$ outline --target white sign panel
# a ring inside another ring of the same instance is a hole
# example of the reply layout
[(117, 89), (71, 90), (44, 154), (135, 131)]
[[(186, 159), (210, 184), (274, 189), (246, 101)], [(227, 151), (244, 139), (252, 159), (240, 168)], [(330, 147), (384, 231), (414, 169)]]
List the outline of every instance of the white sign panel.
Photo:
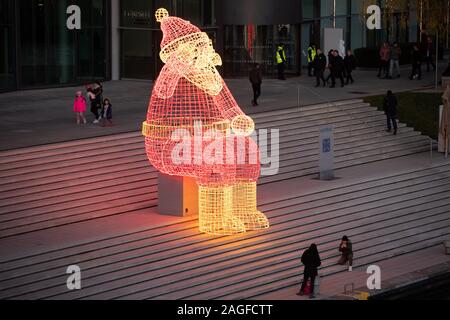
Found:
[(326, 56), (330, 50), (338, 50), (342, 56), (342, 51), (346, 52), (345, 51), (345, 47), (344, 34), (343, 29), (339, 28), (325, 28), (324, 31), (324, 52)]
[(320, 151), (319, 161), (320, 175), (320, 180), (332, 180), (334, 177), (333, 171), (334, 165), (334, 130), (333, 126), (325, 126), (320, 129), (319, 147)]

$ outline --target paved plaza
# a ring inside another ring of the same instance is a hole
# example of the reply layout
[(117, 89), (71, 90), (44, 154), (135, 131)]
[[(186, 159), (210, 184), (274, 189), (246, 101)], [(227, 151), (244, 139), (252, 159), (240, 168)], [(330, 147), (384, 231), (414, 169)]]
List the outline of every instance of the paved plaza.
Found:
[[(10, 149), (56, 142), (73, 140), (118, 133), (137, 131), (141, 130), (141, 125), (146, 117), (147, 108), (152, 87), (152, 82), (127, 81), (111, 81), (104, 84), (105, 97), (110, 98), (113, 105), (115, 126), (110, 128), (103, 128), (91, 124), (84, 126), (77, 127), (75, 123), (75, 117), (72, 111), (73, 98), (77, 90), (84, 90), (83, 87), (58, 88), (28, 91), (19, 91), (0, 94), (0, 150)], [(397, 92), (415, 89), (434, 88), (434, 72), (425, 73), (422, 81), (410, 81), (407, 77), (410, 71), (409, 65), (402, 68), (402, 78), (395, 80), (381, 80), (376, 77), (376, 71), (356, 71), (354, 75), (356, 83), (342, 88), (315, 88), (315, 78), (310, 78), (306, 76), (289, 78), (285, 81), (270, 79), (264, 79), (259, 107), (251, 106), (252, 93), (250, 84), (247, 79), (225, 79), (237, 101), (244, 111), (249, 114), (306, 105), (358, 98), (372, 95), (385, 94), (387, 89)], [(88, 119), (94, 120), (88, 110)], [(442, 71), (446, 64), (441, 64), (440, 68)]]

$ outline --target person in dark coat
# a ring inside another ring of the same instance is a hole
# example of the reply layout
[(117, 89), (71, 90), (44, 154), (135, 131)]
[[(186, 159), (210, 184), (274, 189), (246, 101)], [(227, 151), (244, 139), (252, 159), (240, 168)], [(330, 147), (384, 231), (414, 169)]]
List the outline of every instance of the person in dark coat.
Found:
[(327, 65), (327, 59), (325, 55), (323, 53), (321, 49), (317, 49), (317, 55), (315, 56), (314, 63), (314, 70), (316, 78), (316, 87), (320, 87), (320, 81), (322, 80), (324, 88), (326, 85), (326, 81), (324, 77), (324, 73)]
[(328, 52), (327, 59), (328, 57), (328, 62), (327, 66), (329, 70), (329, 74), (327, 78), (326, 77), (326, 81), (327, 85), (331, 78), (333, 73), (332, 68), (331, 62), (333, 59), (333, 51), (335, 50), (331, 50)]
[(356, 67), (356, 59), (351, 50), (348, 50), (347, 53), (346, 58), (345, 56), (344, 61), (346, 80), (346, 85), (350, 84), (349, 83), (350, 81), (353, 85), (354, 81), (352, 74), (353, 71)]
[(108, 126), (112, 126), (113, 125), (112, 120), (112, 105), (109, 99), (104, 99), (103, 104), (103, 110), (102, 108), (103, 115), (102, 127)]
[(318, 268), (321, 264), (321, 260), (318, 252), (316, 244), (311, 244), (309, 249), (305, 250), (301, 258), (301, 260), (304, 265), (304, 275), (303, 280), (300, 291), (296, 294), (301, 296), (304, 295), (304, 290), (306, 285), (309, 278), (311, 282), (311, 289), (310, 298), (315, 298), (314, 293), (314, 285), (315, 279), (318, 274)]
[(331, 70), (332, 70), (331, 74), (331, 78), (332, 84), (330, 88), (335, 88), (336, 82), (336, 78), (340, 79), (341, 83), (341, 87), (344, 87), (344, 79), (343, 75), (344, 71), (344, 61), (342, 57), (339, 54), (337, 50), (334, 50), (332, 55), (331, 66)]
[(436, 66), (434, 61), (435, 51), (435, 47), (433, 44), (433, 39), (429, 36), (428, 35), (427, 40), (425, 54), (425, 59), (427, 66), (427, 72), (431, 71), (430, 70), (430, 63), (433, 68), (434, 72), (436, 70)]
[[(387, 132), (391, 132), (393, 125), (394, 131), (394, 135), (398, 134), (397, 133), (397, 120), (396, 122), (397, 108), (398, 102), (396, 98), (393, 94), (392, 91), (388, 90), (387, 95), (384, 99), (383, 106), (387, 119)], [(392, 127), (391, 125), (392, 122)]]
[(249, 72), (249, 79), (251, 83), (253, 90), (253, 97), (252, 104), (253, 106), (257, 106), (258, 104), (257, 100), (261, 94), (262, 74), (260, 66), (258, 63), (254, 63), (251, 68)]
[(411, 55), (412, 55), (411, 59), (412, 63), (412, 72), (409, 78), (411, 80), (415, 79), (416, 78), (421, 81), (422, 72), (421, 68), (422, 60), (422, 55), (417, 45), (415, 45)]
[(349, 271), (352, 271), (353, 259), (353, 255), (352, 244), (348, 237), (344, 235), (339, 246), (339, 252), (341, 252), (341, 256), (338, 262), (339, 265), (345, 265), (348, 261), (349, 265)]
[(87, 87), (87, 92), (91, 107), (90, 109), (95, 118), (93, 122), (95, 124), (99, 123), (101, 116), (99, 112), (99, 111), (101, 108), (101, 103), (91, 87)]

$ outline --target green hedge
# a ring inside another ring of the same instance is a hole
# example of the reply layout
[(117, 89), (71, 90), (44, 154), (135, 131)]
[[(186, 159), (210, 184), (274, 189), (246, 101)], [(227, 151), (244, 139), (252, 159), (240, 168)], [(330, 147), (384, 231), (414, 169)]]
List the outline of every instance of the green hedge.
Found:
[[(394, 93), (398, 100), (398, 118), (400, 122), (404, 123), (425, 135), (434, 138), (432, 139), (437, 139), (439, 124), (439, 107), (442, 103), (442, 93), (429, 93), (407, 92), (402, 93)], [(381, 110), (384, 96), (373, 96), (364, 98), (364, 101)]]

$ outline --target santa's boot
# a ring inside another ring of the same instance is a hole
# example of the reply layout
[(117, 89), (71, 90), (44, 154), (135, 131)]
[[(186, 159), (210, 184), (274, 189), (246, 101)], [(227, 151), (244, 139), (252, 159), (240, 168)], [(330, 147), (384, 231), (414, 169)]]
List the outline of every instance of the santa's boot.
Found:
[(236, 183), (233, 187), (233, 215), (243, 222), (247, 230), (258, 230), (265, 229), (269, 227), (269, 222), (265, 215), (257, 210), (256, 188), (257, 188), (256, 182), (245, 182), (241, 181)]
[(202, 232), (215, 235), (230, 235), (244, 232), (246, 231), (245, 226), (238, 218), (233, 216), (232, 204), (233, 196), (233, 186), (211, 186), (199, 185), (199, 230)]

